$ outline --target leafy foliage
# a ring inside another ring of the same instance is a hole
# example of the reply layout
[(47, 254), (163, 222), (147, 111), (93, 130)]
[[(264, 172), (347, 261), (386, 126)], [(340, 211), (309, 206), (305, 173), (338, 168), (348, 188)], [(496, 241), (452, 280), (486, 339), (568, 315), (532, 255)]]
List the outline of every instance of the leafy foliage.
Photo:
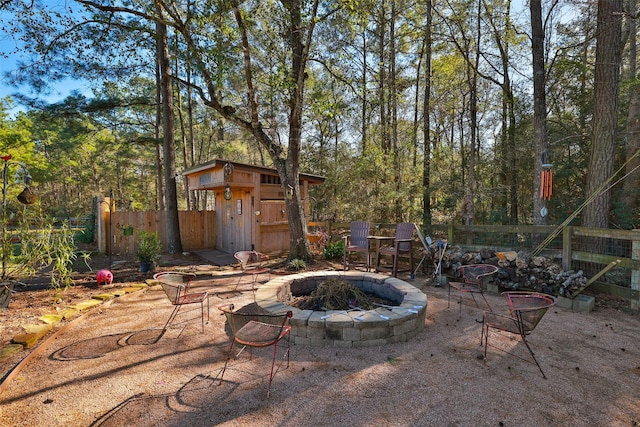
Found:
[[(42, 212), (37, 209), (25, 208), (18, 228), (10, 233), (12, 238), (5, 241), (2, 253), (4, 260), (4, 269), (2, 273), (2, 280), (8, 280), (21, 281), (33, 276), (47, 267), (51, 267), (51, 286), (58, 291), (68, 288), (73, 282), (72, 275), (72, 265), (77, 256), (75, 252), (76, 248), (73, 237), (73, 232), (66, 221), (60, 226), (54, 226), (53, 221), (42, 216)], [(20, 242), (16, 248), (11, 244), (11, 240)]]
[(324, 259), (331, 259), (335, 258), (342, 257), (344, 252), (344, 242), (341, 240), (334, 242), (329, 242), (326, 247), (324, 253)]
[(136, 248), (136, 256), (140, 262), (147, 263), (154, 262), (159, 256), (162, 248), (160, 239), (158, 233), (154, 232), (150, 232), (143, 230), (139, 230)]
[(307, 266), (305, 261), (297, 258), (292, 260), (288, 263), (289, 268), (294, 269), (292, 270), (298, 271), (305, 270)]
[[(377, 2), (322, 3), (318, 19), (310, 20), (308, 4), (303, 6), (303, 25), (291, 25), (288, 8), (299, 2), (241, 2), (238, 7), (246, 27), (252, 64), (244, 64), (238, 26), (229, 2), (179, 3), (160, 0), (157, 5), (170, 13), (162, 19), (188, 15), (188, 20), (170, 29), (175, 70), (177, 163), (185, 168), (220, 157), (270, 167), (269, 152), (282, 153), (300, 143), (302, 171), (326, 176), (326, 184), (311, 188), (311, 220), (395, 222), (421, 220), (424, 189), (428, 186), (434, 222), (461, 222), (462, 199), (469, 184), (470, 153), (477, 154), (473, 174), (474, 223), (532, 221), (535, 153), (531, 117), (528, 23), (514, 17), (505, 2), (489, 0), (479, 9), (462, 0), (434, 4), (435, 21), (427, 22), (426, 4), (398, 2), (392, 15), (389, 4)], [(67, 76), (80, 76), (93, 84), (93, 99), (77, 93), (52, 106), (20, 97), (32, 110), (11, 121), (3, 109), (0, 148), (26, 163), (37, 181), (46, 211), (57, 216), (88, 214), (93, 195), (112, 192), (118, 209), (159, 209), (164, 190), (157, 183), (163, 171), (158, 146), (162, 133), (156, 115), (154, 8), (139, 2), (50, 5), (19, 1), (7, 2), (4, 30), (29, 57), (12, 76), (15, 84), (28, 84), (39, 90)], [(555, 19), (561, 8), (550, 8), (547, 51), (555, 53), (547, 71), (548, 134), (554, 167), (554, 196), (549, 203), (549, 223), (559, 223), (586, 199), (584, 192), (591, 149), (593, 102), (595, 3), (567, 3), (570, 18)], [(298, 93), (292, 67), (292, 40), (314, 23), (318, 37), (308, 39), (311, 61), (304, 66), (305, 91)], [(214, 94), (241, 117), (246, 117), (254, 99), (259, 109), (260, 132), (241, 130), (242, 124), (209, 107)], [(431, 110), (424, 112), (426, 50), (424, 32), (428, 24), (438, 36), (432, 45), (430, 82)], [(625, 228), (636, 227), (638, 206), (614, 203), (613, 221)], [(303, 135), (302, 141), (288, 139), (290, 106), (300, 95)], [(634, 76), (621, 86), (619, 117), (624, 117), (637, 80)], [(503, 122), (501, 109), (508, 92), (515, 99), (514, 123)], [(190, 196), (179, 186), (180, 208), (199, 208), (202, 194)], [(208, 76), (214, 92), (199, 98), (195, 86)], [(248, 96), (243, 80), (248, 70), (254, 75), (255, 97)], [(262, 131), (275, 142), (268, 152), (254, 138)], [(478, 123), (471, 130), (470, 99), (478, 99)], [(624, 161), (624, 140), (620, 136), (615, 161)], [(495, 31), (483, 31), (476, 41), (473, 28), (490, 28), (495, 24)], [(517, 170), (515, 182), (507, 181), (505, 171)], [(469, 53), (476, 49), (479, 64), (470, 64)], [(130, 14), (108, 9), (113, 6), (136, 10)], [(424, 178), (422, 164), (430, 162), (430, 176)], [(502, 52), (509, 52), (505, 68), (499, 62)], [(471, 79), (478, 79), (475, 93), (470, 93)], [(477, 65), (478, 73), (469, 74), (470, 65)], [(503, 144), (507, 136), (513, 137), (510, 145)], [(509, 208), (517, 204), (516, 217)], [(504, 196), (513, 189), (514, 198)]]

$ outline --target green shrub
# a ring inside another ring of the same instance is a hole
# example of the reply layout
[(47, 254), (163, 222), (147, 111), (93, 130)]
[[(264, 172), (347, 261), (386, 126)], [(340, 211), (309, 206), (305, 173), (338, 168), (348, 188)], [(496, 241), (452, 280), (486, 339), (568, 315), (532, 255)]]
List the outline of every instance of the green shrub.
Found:
[(304, 270), (306, 269), (306, 263), (304, 260), (296, 258), (296, 259), (291, 260), (288, 265), (289, 267), (290, 268), (297, 271)]
[(160, 238), (157, 232), (148, 232), (144, 230), (139, 230), (136, 251), (136, 256), (141, 263), (152, 263), (158, 258), (162, 249)]
[(342, 240), (335, 242), (329, 242), (326, 247), (324, 253), (324, 259), (330, 259), (337, 258), (343, 256), (344, 248), (344, 242)]
[(94, 241), (95, 233), (95, 226), (94, 224), (95, 216), (91, 215), (89, 221), (88, 219), (82, 230), (76, 232), (74, 236), (75, 241), (79, 243), (91, 243)]

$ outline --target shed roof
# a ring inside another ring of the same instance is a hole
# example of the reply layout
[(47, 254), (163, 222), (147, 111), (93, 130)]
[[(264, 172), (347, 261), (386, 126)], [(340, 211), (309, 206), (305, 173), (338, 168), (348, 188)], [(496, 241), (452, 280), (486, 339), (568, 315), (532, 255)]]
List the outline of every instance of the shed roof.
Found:
[[(248, 170), (263, 173), (275, 173), (277, 176), (277, 170), (273, 168), (269, 168), (265, 167), (246, 164), (220, 159), (214, 159), (184, 170), (183, 169), (181, 175), (186, 176), (212, 169), (216, 169), (224, 167), (225, 164), (231, 164), (234, 169)], [(318, 175), (300, 173), (299, 175), (300, 179), (306, 180), (313, 184), (320, 184), (325, 182), (326, 178)]]

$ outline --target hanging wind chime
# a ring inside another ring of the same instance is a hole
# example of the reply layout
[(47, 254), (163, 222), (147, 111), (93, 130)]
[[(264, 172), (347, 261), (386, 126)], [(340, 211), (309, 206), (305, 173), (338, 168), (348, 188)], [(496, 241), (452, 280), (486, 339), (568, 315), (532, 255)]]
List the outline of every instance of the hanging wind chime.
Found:
[(547, 152), (545, 151), (542, 155), (542, 167), (540, 183), (540, 198), (543, 200), (550, 200), (552, 195), (553, 176), (553, 172), (552, 170), (553, 164), (549, 161)]

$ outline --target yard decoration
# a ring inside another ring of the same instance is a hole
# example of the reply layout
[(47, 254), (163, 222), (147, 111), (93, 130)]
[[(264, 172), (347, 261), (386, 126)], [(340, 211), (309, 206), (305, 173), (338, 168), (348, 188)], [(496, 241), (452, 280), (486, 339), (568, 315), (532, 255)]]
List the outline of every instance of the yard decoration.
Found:
[(99, 286), (104, 284), (108, 285), (112, 283), (113, 281), (113, 276), (112, 272), (106, 269), (102, 269), (97, 272), (96, 277), (98, 287)]
[(28, 186), (23, 189), (23, 190), (17, 197), (17, 198), (21, 203), (26, 205), (30, 205), (36, 202), (37, 200), (37, 196)]
[(25, 186), (23, 190), (17, 197), (18, 201), (25, 205), (31, 205), (37, 201), (37, 195), (31, 190), (30, 186), (32, 178), (28, 170), (24, 164), (20, 164), (15, 174), (15, 179), (17, 183), (23, 182)]
[(542, 167), (540, 183), (540, 198), (543, 200), (550, 200), (552, 195), (553, 175), (552, 169), (553, 165), (548, 158), (547, 152), (544, 152), (542, 156)]

